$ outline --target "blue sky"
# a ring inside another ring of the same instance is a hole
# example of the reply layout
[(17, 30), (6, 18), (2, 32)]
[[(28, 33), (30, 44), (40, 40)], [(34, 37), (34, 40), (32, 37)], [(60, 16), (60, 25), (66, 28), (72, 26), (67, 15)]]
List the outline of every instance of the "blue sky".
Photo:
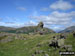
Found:
[(74, 8), (75, 4), (75, 0), (0, 0), (0, 26), (6, 26), (13, 27), (17, 27), (32, 26), (30, 25), (34, 26), (37, 25), (40, 21), (44, 22), (45, 25), (43, 26), (46, 27), (50, 28), (56, 31), (59, 31), (65, 29), (67, 27), (75, 25), (75, 6)]

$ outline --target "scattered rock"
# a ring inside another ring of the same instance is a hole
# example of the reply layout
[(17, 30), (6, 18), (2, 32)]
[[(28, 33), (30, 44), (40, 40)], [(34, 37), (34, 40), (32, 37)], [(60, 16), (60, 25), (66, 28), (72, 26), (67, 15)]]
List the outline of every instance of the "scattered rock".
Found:
[(72, 51), (72, 45), (65, 45), (64, 48), (65, 46), (66, 51)]
[(32, 54), (32, 56), (35, 56), (35, 54)]
[(51, 49), (48, 49), (48, 51), (51, 51)]
[(43, 55), (46, 56), (50, 56), (47, 54)]
[(39, 50), (37, 50), (33, 53), (36, 54), (40, 54)]
[(75, 31), (73, 34), (73, 37), (75, 37)]
[(37, 47), (41, 47), (42, 46), (39, 42), (36, 46)]
[(5, 43), (10, 42), (14, 40), (12, 37), (7, 37), (1, 40), (0, 41), (1, 43)]
[(41, 50), (39, 50), (39, 53), (45, 53), (45, 51)]

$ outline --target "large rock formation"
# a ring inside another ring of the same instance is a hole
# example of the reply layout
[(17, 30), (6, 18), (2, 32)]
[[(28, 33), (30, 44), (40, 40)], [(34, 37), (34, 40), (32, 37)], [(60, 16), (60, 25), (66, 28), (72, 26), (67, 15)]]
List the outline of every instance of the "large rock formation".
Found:
[(38, 25), (39, 28), (43, 28), (44, 25), (43, 22), (40, 22)]

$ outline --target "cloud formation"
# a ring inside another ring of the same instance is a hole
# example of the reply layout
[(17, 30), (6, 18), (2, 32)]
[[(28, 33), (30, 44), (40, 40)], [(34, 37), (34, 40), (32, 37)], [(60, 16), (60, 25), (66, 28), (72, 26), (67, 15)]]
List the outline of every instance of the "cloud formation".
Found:
[(22, 7), (17, 7), (17, 9), (22, 11), (26, 11), (26, 8)]
[[(72, 4), (68, 1), (62, 0), (57, 0), (59, 1), (54, 1), (54, 3), (52, 2), (50, 2), (54, 4), (48, 4), (47, 2), (47, 7), (45, 3), (42, 7), (40, 6), (35, 6), (37, 5), (30, 7), (32, 6), (28, 7), (28, 5), (25, 9), (25, 7), (17, 7), (16, 9), (22, 12), (25, 12), (26, 11), (28, 15), (24, 14), (26, 16), (26, 19), (25, 17), (23, 19), (18, 17), (18, 19), (15, 15), (15, 18), (11, 16), (14, 16), (12, 15), (8, 15), (11, 17), (1, 18), (0, 19), (0, 25), (3, 26), (17, 27), (32, 26), (37, 25), (40, 21), (44, 22), (46, 28), (47, 27), (57, 31), (58, 30), (62, 30), (69, 26), (75, 25), (75, 13), (74, 9), (71, 9), (75, 7), (72, 5), (73, 3)], [(30, 9), (28, 12), (27, 8), (31, 8)], [(30, 18), (27, 18), (27, 17), (28, 16), (30, 16)], [(24, 16), (22, 14), (19, 16)], [(26, 20), (27, 21), (22, 21), (22, 20)], [(40, 8), (41, 11), (39, 11)], [(47, 12), (42, 12), (45, 11)], [(50, 15), (49, 13), (50, 11)], [(70, 9), (72, 10), (69, 10)], [(66, 12), (68, 13), (65, 13)]]
[(53, 12), (49, 15), (48, 16), (44, 15), (38, 16), (33, 16), (30, 18), (37, 20), (38, 22), (41, 21), (45, 23), (45, 27), (46, 26), (50, 27), (51, 25), (55, 25), (54, 27), (55, 31), (58, 27), (61, 29), (60, 27), (62, 27), (57, 25), (59, 25), (66, 26), (75, 24), (71, 21), (74, 20), (75, 20), (74, 18), (75, 16), (75, 11), (68, 13), (61, 12), (63, 13), (61, 13), (57, 11), (55, 11)]
[(61, 0), (59, 0), (55, 2), (54, 3), (49, 5), (49, 7), (47, 7), (41, 8), (41, 11), (45, 11), (56, 10), (68, 10), (74, 8), (74, 7), (70, 2)]
[(14, 22), (0, 22), (0, 26), (6, 26), (9, 27), (7, 26), (17, 28), (27, 26), (33, 26), (37, 25), (37, 23), (31, 20), (32, 21), (24, 22), (26, 23)]
[(60, 0), (58, 1), (57, 1), (48, 7), (50, 7), (52, 9), (56, 10), (60, 9), (61, 10), (65, 10), (73, 8), (73, 5), (70, 3), (66, 1)]
[(49, 8), (44, 8), (46, 7), (39, 9), (42, 11), (49, 11)]
[(21, 26), (23, 24), (18, 23), (6, 22), (0, 22), (0, 26), (3, 26), (12, 27), (16, 28)]

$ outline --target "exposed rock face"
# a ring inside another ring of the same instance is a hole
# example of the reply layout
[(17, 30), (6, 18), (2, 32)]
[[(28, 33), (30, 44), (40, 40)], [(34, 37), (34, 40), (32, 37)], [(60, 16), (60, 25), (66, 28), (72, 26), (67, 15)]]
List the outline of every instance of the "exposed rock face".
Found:
[(37, 32), (41, 35), (45, 34), (44, 33), (44, 27), (43, 29), (44, 25), (43, 22), (39, 22), (38, 26), (37, 27)]
[(38, 25), (39, 28), (43, 28), (44, 25), (43, 22), (40, 22)]
[(75, 37), (75, 30), (73, 33), (73, 37)]

